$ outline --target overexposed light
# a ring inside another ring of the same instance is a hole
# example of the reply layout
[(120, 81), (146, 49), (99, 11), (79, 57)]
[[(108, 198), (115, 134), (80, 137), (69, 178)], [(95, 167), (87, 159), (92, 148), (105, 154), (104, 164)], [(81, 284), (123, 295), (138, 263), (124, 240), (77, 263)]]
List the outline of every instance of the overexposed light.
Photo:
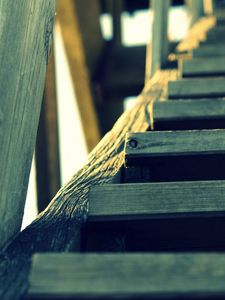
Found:
[(152, 32), (151, 31), (153, 16), (152, 12), (149, 11), (151, 10), (141, 10), (134, 12), (132, 15), (126, 12), (122, 13), (122, 42), (124, 46), (132, 46), (143, 45), (149, 42), (151, 39)]
[(56, 71), (58, 110), (59, 130), (60, 152), (60, 163), (62, 184), (65, 184), (83, 165), (87, 161), (88, 152), (84, 134), (80, 117), (80, 115), (74, 91), (68, 63), (66, 56), (62, 38), (61, 30), (59, 25), (57, 22), (55, 29), (55, 49)]
[(27, 195), (25, 205), (23, 220), (21, 230), (22, 230), (30, 224), (36, 217), (38, 213), (37, 204), (37, 196), (36, 177), (36, 173), (35, 162), (34, 157), (33, 157), (30, 175), (29, 177), (29, 181)]
[(129, 97), (125, 98), (123, 103), (124, 105), (124, 111), (127, 111), (125, 110), (130, 109), (135, 105), (137, 98), (136, 96), (132, 96), (134, 97)]
[(105, 13), (100, 16), (100, 24), (103, 38), (106, 40), (111, 40), (113, 36), (113, 32), (112, 17), (110, 14)]
[(178, 41), (186, 37), (188, 33), (189, 27), (190, 29), (191, 20), (191, 16), (190, 11), (189, 11), (187, 6), (178, 6), (176, 7), (172, 7), (169, 12), (169, 39), (173, 41)]

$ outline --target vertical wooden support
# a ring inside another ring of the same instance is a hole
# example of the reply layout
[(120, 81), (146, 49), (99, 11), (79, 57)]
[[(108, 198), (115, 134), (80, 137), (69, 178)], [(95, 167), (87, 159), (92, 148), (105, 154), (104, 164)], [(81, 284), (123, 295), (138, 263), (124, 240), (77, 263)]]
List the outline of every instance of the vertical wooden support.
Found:
[(212, 15), (214, 10), (214, 6), (215, 6), (214, 0), (203, 0), (204, 2), (204, 14), (207, 15)]
[(41, 105), (44, 87), (45, 76), (50, 48), (55, 9), (55, 0), (28, 1), (24, 0), (19, 1), (9, 0), (2, 0), (0, 3), (1, 20), (0, 29), (0, 93), (1, 97), (0, 116), (0, 137), (1, 141), (0, 154), (0, 163), (1, 161), (0, 173), (0, 248), (10, 240), (20, 229), (22, 221), (32, 157), (34, 149)]
[(59, 151), (58, 129), (57, 106), (56, 85), (54, 57), (54, 52), (53, 50), (49, 60), (43, 101), (39, 124), (36, 146), (36, 152), (35, 150), (36, 158), (37, 189), (38, 201), (38, 210), (40, 211), (44, 210), (59, 189), (61, 185), (60, 174)]
[(123, 10), (124, 1), (122, 0), (109, 0), (109, 5), (112, 17), (113, 33), (113, 43), (115, 46), (116, 47), (120, 47), (122, 44), (122, 24), (121, 17)]
[(202, 17), (203, 15), (204, 17), (204, 0), (187, 0), (187, 4), (190, 8), (192, 16), (192, 24), (193, 24), (198, 21), (198, 19)]
[[(95, 26), (91, 27), (88, 19), (88, 15), (83, 14), (88, 11), (90, 16), (95, 13), (96, 9), (96, 0), (88, 1), (88, 3), (83, 0), (58, 0), (57, 12), (59, 23), (61, 27), (62, 35), (67, 56), (69, 63), (70, 71), (75, 93), (77, 100), (88, 149), (91, 151), (100, 140), (100, 136), (98, 124), (94, 106), (93, 96), (91, 88), (90, 73), (90, 69), (95, 68), (96, 60), (90, 56), (94, 53), (93, 46), (99, 47), (99, 45), (95, 45), (95, 36), (96, 38)], [(82, 14), (85, 15), (82, 20)], [(93, 66), (88, 69), (91, 64)], [(83, 23), (80, 23), (81, 19)], [(87, 23), (84, 23), (86, 19)]]
[(147, 52), (147, 57), (148, 55), (147, 61), (148, 65), (146, 69), (149, 73), (145, 76), (148, 78), (150, 77), (159, 69), (166, 63), (169, 52), (168, 31), (168, 17), (169, 9), (171, 2), (170, 0), (152, 0), (153, 6), (152, 6), (154, 14), (153, 19), (152, 38), (152, 42)]

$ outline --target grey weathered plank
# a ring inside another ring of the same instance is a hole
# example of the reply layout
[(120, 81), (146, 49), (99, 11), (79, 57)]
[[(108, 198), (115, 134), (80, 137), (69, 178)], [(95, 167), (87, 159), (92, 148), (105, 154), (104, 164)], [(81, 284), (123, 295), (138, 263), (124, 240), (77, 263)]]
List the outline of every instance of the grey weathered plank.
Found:
[(223, 57), (218, 57), (196, 58), (188, 60), (184, 59), (180, 60), (180, 68), (182, 76), (185, 77), (208, 76), (225, 75), (225, 56)]
[(168, 84), (168, 96), (170, 99), (187, 98), (200, 98), (207, 97), (205, 98), (217, 97), (221, 97), (225, 96), (225, 77), (212, 77), (214, 78), (183, 79), (175, 81), (170, 81)]
[(218, 297), (222, 299), (225, 295), (225, 271), (224, 267), (225, 261), (225, 255), (216, 253), (203, 253), (191, 254), (90, 254), (86, 255), (78, 254), (37, 254), (33, 259), (33, 264), (30, 279), (30, 286), (29, 295), (30, 299), (47, 299), (51, 298), (58, 299), (128, 299), (156, 299), (175, 299), (179, 298), (195, 299), (197, 298), (206, 299)]
[(217, 130), (210, 130), (176, 131), (169, 131), (159, 132), (157, 131), (141, 133), (131, 133), (127, 135), (125, 147), (125, 154), (126, 160), (129, 165), (129, 159), (142, 158), (146, 158), (178, 156), (204, 155), (225, 154), (225, 130), (221, 129)]
[(31, 161), (34, 149), (40, 111), (44, 87), (45, 74), (48, 61), (51, 40), (55, 9), (55, 1), (51, 0), (43, 1), (19, 1), (7, 0), (0, 3), (1, 20), (0, 31), (0, 40), (1, 44), (0, 51), (0, 95), (1, 99), (0, 118), (0, 134), (1, 138), (0, 157), (1, 164), (0, 173), (0, 180), (1, 184), (0, 195), (0, 248), (11, 239), (13, 235), (19, 231), (21, 226), (28, 183), (29, 173), (31, 165)]
[(154, 17), (153, 21), (152, 34), (152, 42), (148, 50), (148, 54), (151, 59), (148, 59), (149, 65), (146, 69), (150, 69), (148, 76), (153, 76), (157, 69), (161, 69), (162, 66), (166, 63), (168, 56), (169, 52), (168, 31), (168, 15), (169, 9), (171, 2), (170, 0), (154, 0), (153, 3)]
[(195, 181), (193, 182), (150, 183), (128, 184), (118, 184), (98, 186), (91, 188), (89, 195), (89, 222), (96, 221), (128, 220), (147, 219), (149, 220), (157, 218), (161, 219), (172, 218), (196, 217), (201, 218), (207, 221), (207, 217), (225, 216), (225, 181)]
[(191, 119), (189, 120), (200, 119), (210, 119), (225, 118), (225, 99), (221, 98), (222, 99), (199, 99), (198, 101), (189, 99), (184, 99), (169, 101), (170, 100), (164, 101), (155, 101), (153, 105), (153, 114), (154, 122), (158, 122), (178, 120), (184, 120)]
[(225, 45), (205, 45), (203, 44), (197, 48), (192, 50), (192, 53), (193, 57), (212, 57), (225, 56)]

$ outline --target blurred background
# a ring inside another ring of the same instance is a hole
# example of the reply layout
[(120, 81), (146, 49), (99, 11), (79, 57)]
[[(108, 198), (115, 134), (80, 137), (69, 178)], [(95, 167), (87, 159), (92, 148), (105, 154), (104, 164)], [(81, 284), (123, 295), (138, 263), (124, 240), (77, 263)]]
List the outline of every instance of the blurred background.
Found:
[[(146, 45), (151, 44), (153, 14), (148, 0), (58, 0), (55, 22), (53, 46), (52, 53), (49, 62), (37, 139), (30, 177), (24, 217), (22, 228), (26, 227), (48, 204), (62, 185), (66, 183), (82, 166), (87, 160), (89, 153), (100, 140), (112, 127), (115, 122), (124, 111), (134, 105), (136, 97), (141, 91), (144, 85), (145, 77)], [(192, 22), (189, 1), (178, 1), (172, 1), (169, 17), (169, 36), (172, 51), (179, 41), (185, 37)]]

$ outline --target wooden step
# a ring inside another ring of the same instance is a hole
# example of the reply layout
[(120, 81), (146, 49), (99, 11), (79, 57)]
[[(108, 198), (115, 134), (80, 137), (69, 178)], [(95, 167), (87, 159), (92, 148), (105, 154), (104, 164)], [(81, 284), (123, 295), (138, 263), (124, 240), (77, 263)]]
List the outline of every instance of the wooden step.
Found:
[(225, 56), (225, 45), (206, 45), (205, 46), (204, 44), (199, 47), (195, 49), (192, 50), (192, 55), (194, 58), (201, 57), (216, 57)]
[(217, 76), (225, 75), (225, 57), (211, 57), (209, 58), (196, 58), (188, 60), (183, 59), (179, 61), (179, 66), (181, 73), (183, 77), (190, 77), (211, 76)]
[[(222, 130), (201, 130), (167, 131), (155, 131), (143, 133), (134, 133), (128, 134), (125, 145), (125, 163), (126, 167), (136, 167), (144, 169), (149, 172), (148, 181), (154, 182), (171, 181), (214, 180), (225, 179), (225, 174), (223, 165), (225, 164), (225, 130), (221, 129)], [(135, 176), (132, 182), (137, 182)], [(129, 170), (125, 170), (125, 177)]]
[(221, 99), (216, 99), (198, 99), (198, 101), (194, 100), (187, 99), (181, 100), (177, 100), (155, 101), (153, 105), (154, 130), (171, 130), (210, 129), (214, 129), (225, 128), (225, 100)]
[(166, 158), (179, 156), (183, 157), (190, 156), (200, 156), (221, 155), (225, 155), (225, 130), (221, 129), (222, 130), (204, 130), (182, 131), (169, 131), (157, 132), (157, 131), (141, 133), (132, 133), (127, 135), (125, 147), (125, 157), (127, 166), (131, 166), (143, 160), (144, 162), (154, 160), (161, 157), (161, 158), (166, 157)]
[(225, 217), (225, 181), (195, 181), (193, 182), (181, 182), (159, 183), (120, 184), (98, 186), (91, 188), (89, 195), (89, 222), (104, 221), (132, 220), (143, 219), (153, 219), (157, 218), (161, 219), (176, 218), (194, 218), (192, 217), (203, 218), (207, 223), (207, 218), (221, 216)]
[(65, 254), (38, 254), (34, 256), (30, 278), (30, 286), (28, 294), (29, 299), (169, 299), (176, 299), (180, 298), (191, 299), (221, 299), (225, 297), (225, 255), (213, 253), (211, 254), (202, 253), (196, 254), (87, 254), (89, 255), (63, 253)]
[(175, 81), (170, 81), (168, 84), (168, 95), (169, 99), (190, 98), (206, 98), (221, 97), (225, 96), (225, 76), (224, 78), (218, 77), (214, 77), (212, 78), (199, 78), (183, 79)]

